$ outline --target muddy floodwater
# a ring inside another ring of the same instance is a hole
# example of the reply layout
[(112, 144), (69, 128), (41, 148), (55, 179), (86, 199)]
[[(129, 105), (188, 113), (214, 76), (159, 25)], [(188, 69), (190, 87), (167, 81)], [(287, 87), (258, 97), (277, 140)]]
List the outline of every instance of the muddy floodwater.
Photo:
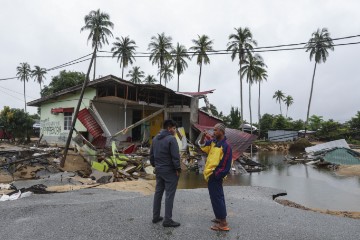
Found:
[[(261, 172), (238, 175), (229, 175), (225, 181), (225, 185), (230, 186), (255, 186), (270, 187), (285, 190), (288, 195), (282, 198), (290, 200), (310, 208), (314, 208), (334, 210), (351, 211), (360, 211), (360, 177), (349, 177), (337, 176), (333, 171), (325, 169), (319, 169), (313, 166), (303, 164), (291, 165), (284, 163), (284, 153), (280, 152), (258, 152), (252, 158), (266, 166), (266, 170)], [(193, 172), (188, 173), (183, 173), (180, 178), (178, 188), (187, 189), (207, 187), (206, 183), (203, 179), (202, 175), (197, 175)]]

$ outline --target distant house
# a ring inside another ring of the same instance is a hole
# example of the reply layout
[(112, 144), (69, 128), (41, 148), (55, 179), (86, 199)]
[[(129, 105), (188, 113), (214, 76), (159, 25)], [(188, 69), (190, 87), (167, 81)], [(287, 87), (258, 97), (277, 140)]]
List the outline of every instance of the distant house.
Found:
[[(150, 141), (161, 130), (164, 119), (170, 118), (176, 121), (180, 127), (184, 127), (186, 135), (191, 139), (193, 134), (192, 125), (199, 122), (199, 113), (198, 106), (200, 94), (177, 93), (159, 84), (134, 84), (119, 78), (112, 75), (109, 75), (89, 82), (84, 94), (75, 128), (79, 132), (87, 139), (95, 145), (101, 146), (105, 144), (106, 139), (112, 139), (118, 141)], [(41, 111), (40, 128), (40, 134), (43, 134), (43, 139), (51, 144), (64, 145), (70, 130), (73, 119), (74, 112), (78, 102), (82, 85), (78, 85), (55, 93), (51, 95), (29, 102), (27, 106), (32, 106), (39, 107)], [(132, 129), (122, 134), (115, 135), (116, 133), (149, 116), (155, 114), (151, 119)], [(201, 94), (206, 94), (211, 92), (205, 92)]]
[(296, 140), (298, 137), (298, 132), (293, 130), (268, 130), (268, 140), (272, 142), (292, 141)]

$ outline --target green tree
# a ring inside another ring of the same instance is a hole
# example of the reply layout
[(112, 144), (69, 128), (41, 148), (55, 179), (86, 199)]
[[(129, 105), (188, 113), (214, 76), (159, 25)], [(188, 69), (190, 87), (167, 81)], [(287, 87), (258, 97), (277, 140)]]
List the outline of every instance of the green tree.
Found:
[(354, 130), (358, 130), (359, 132), (360, 128), (360, 111), (358, 111), (356, 115), (354, 116), (356, 117), (352, 117), (350, 121), (348, 121), (349, 125), (350, 128)]
[(102, 48), (103, 44), (108, 44), (108, 37), (112, 37), (113, 35), (110, 29), (110, 28), (113, 29), (114, 25), (110, 20), (110, 15), (104, 12), (100, 12), (100, 9), (97, 10), (95, 10), (90, 11), (90, 13), (84, 17), (85, 26), (81, 27), (81, 31), (87, 30), (91, 31), (90, 32), (87, 40), (92, 42), (92, 46), (95, 52), (94, 67), (94, 72), (93, 79), (95, 79), (96, 67), (96, 54), (98, 50)]
[(194, 51), (193, 57), (196, 56), (197, 56), (197, 63), (200, 67), (199, 79), (198, 86), (198, 92), (200, 92), (200, 82), (201, 78), (202, 66), (204, 64), (210, 64), (210, 60), (207, 54), (208, 51), (212, 51), (213, 50), (212, 45), (213, 45), (213, 41), (209, 39), (210, 38), (206, 35), (201, 35), (203, 36), (198, 35), (198, 39), (193, 39), (192, 41), (194, 45), (189, 49)]
[(171, 52), (173, 48), (172, 45), (172, 38), (169, 36), (165, 36), (165, 35), (164, 31), (162, 34), (157, 34), (158, 36), (157, 37), (153, 36), (149, 45), (148, 44), (148, 49), (151, 53), (149, 59), (152, 63), (153, 65), (157, 64), (159, 68), (158, 74), (159, 73), (160, 75), (160, 84), (162, 84), (162, 77), (160, 73), (163, 68), (163, 65), (167, 62), (171, 61), (172, 57), (171, 56)]
[(122, 80), (123, 78), (124, 72), (124, 68), (128, 67), (129, 63), (132, 64), (135, 60), (134, 56), (135, 54), (135, 50), (137, 47), (135, 41), (130, 39), (128, 35), (127, 37), (120, 37), (122, 38), (116, 37), (117, 42), (113, 42), (113, 48), (112, 46), (111, 50), (113, 53), (113, 57), (117, 57), (117, 61), (119, 62), (120, 60), (120, 68), (122, 68)]
[(240, 120), (241, 118), (240, 113), (238, 108), (232, 107), (231, 108), (230, 114), (226, 117), (224, 119), (224, 123), (225, 123), (227, 127), (235, 129), (239, 129), (240, 127)]
[(140, 67), (136, 66), (134, 66), (132, 70), (130, 70), (128, 74), (127, 73), (126, 77), (130, 77), (130, 80), (132, 83), (139, 84), (142, 82), (142, 78), (144, 78), (145, 77), (144, 72), (140, 70)]
[(284, 102), (287, 107), (286, 114), (286, 118), (288, 114), (288, 110), (289, 106), (293, 104), (294, 103), (293, 98), (292, 96), (288, 95), (284, 100)]
[[(257, 42), (254, 40), (251, 32), (249, 28), (245, 27), (245, 28), (238, 27), (240, 28), (235, 28), (235, 32), (234, 34), (230, 34), (228, 38), (229, 40), (228, 44), (227, 45), (227, 50), (232, 52), (231, 57), (232, 61), (236, 60), (236, 56), (238, 56), (239, 71), (238, 71), (240, 78), (240, 108), (242, 120), (241, 118), (241, 124), (243, 121), (243, 95), (242, 78), (241, 74), (242, 70), (242, 64), (244, 63), (246, 54), (250, 54), (253, 49), (253, 46), (257, 46)], [(243, 127), (242, 130), (243, 132)]]
[(30, 66), (29, 64), (25, 62), (26, 63), (20, 63), (20, 64), (17, 68), (17, 77), (20, 81), (24, 82), (24, 96), (25, 108), (25, 112), (27, 112), (26, 105), (26, 81), (27, 83), (31, 75), (31, 71)]
[(43, 97), (48, 96), (64, 89), (65, 89), (82, 84), (85, 80), (85, 74), (80, 72), (71, 71), (67, 72), (66, 70), (61, 70), (63, 71), (60, 71), (59, 75), (52, 77), (52, 79), (49, 85), (47, 86), (45, 85), (41, 92), (41, 96)]
[[(221, 116), (218, 111), (215, 105), (214, 105), (210, 103), (210, 112), (211, 112), (213, 116), (220, 117), (221, 117)], [(201, 107), (201, 110), (205, 111), (206, 112), (207, 112), (207, 108), (208, 107), (205, 106)]]
[(174, 72), (171, 62), (168, 62), (164, 64), (162, 69), (161, 69), (159, 73), (162, 78), (163, 78), (165, 83), (165, 88), (166, 86), (166, 85), (173, 77), (173, 72)]
[(305, 125), (305, 131), (306, 133), (306, 128), (308, 123), (311, 103), (313, 91), (314, 80), (316, 69), (317, 64), (323, 62), (325, 63), (329, 54), (328, 50), (334, 50), (332, 38), (331, 39), (330, 34), (326, 28), (322, 28), (321, 30), (319, 29), (315, 32), (313, 32), (312, 36), (308, 42), (305, 46), (306, 48), (306, 52), (310, 52), (310, 62), (314, 56), (315, 62), (312, 80), (309, 100)]
[(30, 140), (30, 134), (34, 120), (28, 113), (21, 109), (11, 109), (7, 106), (4, 106), (3, 110), (0, 111), (0, 125), (4, 127), (6, 130), (11, 132), (13, 136), (14, 137), (23, 142), (26, 138), (29, 142)]
[(278, 90), (274, 93), (273, 98), (274, 100), (275, 98), (276, 102), (279, 102), (280, 108), (280, 114), (282, 115), (281, 103), (284, 99), (285, 97), (284, 93), (280, 90)]
[(322, 116), (312, 115), (308, 120), (309, 125), (311, 130), (316, 131), (321, 128), (321, 126), (324, 121)]
[(266, 134), (268, 131), (269, 130), (273, 128), (273, 125), (275, 118), (273, 115), (269, 114), (265, 113), (267, 114), (264, 114), (259, 122), (259, 128), (263, 129), (262, 130), (260, 137), (267, 137)]
[(190, 56), (188, 55), (186, 47), (177, 43), (177, 44), (176, 48), (172, 50), (171, 54), (173, 55), (173, 60), (174, 71), (176, 71), (178, 77), (177, 82), (177, 90), (179, 93), (179, 76), (185, 71), (188, 66), (187, 62), (185, 61), (190, 59)]
[(44, 79), (46, 79), (45, 74), (47, 74), (47, 70), (44, 68), (42, 68), (38, 66), (34, 66), (35, 69), (31, 71), (31, 77), (33, 77), (36, 82), (39, 83), (40, 87), (40, 93), (42, 89), (43, 78)]
[(144, 84), (155, 84), (157, 81), (153, 75), (148, 75), (143, 81)]
[(305, 125), (305, 124), (303, 120), (299, 119), (300, 120), (296, 120), (291, 123), (292, 127), (290, 127), (294, 130), (298, 130), (296, 131), (303, 130)]
[[(249, 85), (249, 101), (250, 121), (250, 125), (252, 126), (252, 120), (251, 99), (251, 85), (257, 82), (267, 78), (266, 70), (263, 68), (266, 66), (263, 61), (262, 57), (260, 55), (256, 54), (254, 56), (251, 54), (247, 54), (245, 58), (244, 65), (241, 70), (242, 70), (241, 76), (242, 75), (246, 75), (247, 77), (247, 81)], [(252, 128), (251, 129), (251, 135), (252, 133)]]
[(281, 115), (276, 115), (274, 119), (273, 126), (274, 129), (287, 129), (289, 126), (289, 124), (286, 118)]

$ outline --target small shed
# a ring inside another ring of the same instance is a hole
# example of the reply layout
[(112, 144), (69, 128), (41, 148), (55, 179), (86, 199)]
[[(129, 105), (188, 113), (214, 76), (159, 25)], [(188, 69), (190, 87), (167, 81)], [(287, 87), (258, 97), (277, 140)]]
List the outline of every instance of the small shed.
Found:
[(298, 137), (298, 132), (293, 130), (269, 130), (268, 133), (268, 140), (272, 142), (278, 142), (289, 141), (293, 141), (297, 139)]

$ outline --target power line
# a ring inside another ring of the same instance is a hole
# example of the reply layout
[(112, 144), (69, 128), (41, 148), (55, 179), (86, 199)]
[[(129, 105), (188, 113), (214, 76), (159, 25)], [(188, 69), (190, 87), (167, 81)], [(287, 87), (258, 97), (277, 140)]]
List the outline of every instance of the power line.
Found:
[[(250, 51), (255, 52), (269, 52), (286, 51), (306, 49), (306, 47), (280, 48), (283, 47), (288, 47), (302, 45), (312, 42), (302, 42), (304, 43), (286, 44), (271, 46), (259, 47), (255, 47)], [(91, 55), (90, 53), (79, 58), (51, 68), (48, 68), (47, 71), (50, 71), (66, 67), (73, 65), (90, 60), (92, 58), (85, 58)], [(230, 50), (211, 50), (205, 52), (209, 53), (206, 55), (225, 55), (234, 53)], [(136, 52), (134, 56), (136, 58), (145, 58), (150, 57), (151, 53), (147, 52)], [(350, 36), (331, 39), (334, 41), (360, 37), (360, 35), (354, 35)], [(352, 42), (350, 43), (333, 44), (332, 46), (340, 46), (353, 45), (360, 44), (360, 42)], [(9, 78), (4, 78), (0, 79), (0, 81), (10, 80), (19, 78), (17, 77), (11, 77)], [(187, 54), (191, 54), (194, 56), (198, 55), (198, 52), (188, 51)], [(112, 57), (114, 56), (96, 56), (100, 58), (105, 58)], [(108, 51), (97, 51), (104, 53), (112, 53), (114, 52)], [(173, 56), (175, 55), (170, 55)]]
[[(1, 88), (5, 89), (14, 93), (16, 93), (23, 96), (23, 93), (18, 92), (7, 88), (2, 86), (0, 86), (0, 88)], [(37, 98), (27, 95), (26, 96), (26, 97), (34, 99), (35, 99)]]

